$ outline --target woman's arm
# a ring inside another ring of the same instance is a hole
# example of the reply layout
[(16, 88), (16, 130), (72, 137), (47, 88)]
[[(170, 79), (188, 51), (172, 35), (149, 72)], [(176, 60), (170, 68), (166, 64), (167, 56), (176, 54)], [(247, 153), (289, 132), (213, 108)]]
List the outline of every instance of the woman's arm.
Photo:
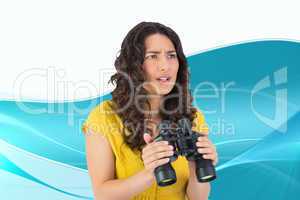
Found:
[(110, 200), (129, 199), (145, 190), (152, 185), (153, 179), (152, 175), (145, 170), (142, 171), (128, 178), (119, 180), (120, 179), (115, 179), (115, 159), (110, 145), (106, 138), (100, 134), (89, 130), (85, 137), (86, 139), (86, 154), (88, 169), (92, 184), (95, 200)]
[(191, 161), (189, 161), (189, 168), (190, 174), (188, 183), (186, 191), (187, 195), (189, 200), (207, 200), (210, 192), (210, 183), (202, 183), (198, 182), (195, 172), (195, 163)]

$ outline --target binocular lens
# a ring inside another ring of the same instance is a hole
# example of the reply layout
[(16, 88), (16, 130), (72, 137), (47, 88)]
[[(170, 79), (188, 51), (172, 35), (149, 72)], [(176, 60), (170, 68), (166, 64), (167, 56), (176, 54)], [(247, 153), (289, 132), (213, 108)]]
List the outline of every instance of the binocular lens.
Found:
[(196, 172), (197, 178), (199, 182), (208, 182), (213, 180), (217, 178), (216, 177), (215, 168), (210, 166), (206, 166), (205, 168), (196, 168)]
[(176, 174), (170, 163), (166, 163), (166, 164), (160, 166), (155, 169), (155, 174), (156, 182), (157, 182), (159, 186), (165, 186), (170, 185), (176, 182), (177, 181)]

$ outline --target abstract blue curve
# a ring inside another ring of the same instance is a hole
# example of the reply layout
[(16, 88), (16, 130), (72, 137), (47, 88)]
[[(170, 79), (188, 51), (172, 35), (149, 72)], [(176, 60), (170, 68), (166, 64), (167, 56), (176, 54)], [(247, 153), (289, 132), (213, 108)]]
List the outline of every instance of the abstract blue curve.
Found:
[(92, 199), (94, 198), (79, 195), (70, 193), (57, 188), (50, 185), (32, 176), (28, 173), (23, 170), (17, 166), (5, 157), (4, 156), (0, 154), (0, 169), (3, 170), (4, 170), (19, 176), (30, 180), (54, 190), (70, 196), (77, 197), (83, 199)]

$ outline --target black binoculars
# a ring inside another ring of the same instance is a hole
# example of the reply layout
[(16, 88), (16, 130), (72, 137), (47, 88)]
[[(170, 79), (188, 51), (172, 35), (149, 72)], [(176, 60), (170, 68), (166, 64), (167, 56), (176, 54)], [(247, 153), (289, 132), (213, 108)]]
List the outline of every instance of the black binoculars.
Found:
[(195, 161), (196, 168), (195, 173), (199, 182), (208, 182), (216, 179), (216, 172), (211, 160), (203, 158), (201, 154), (197, 151), (196, 143), (199, 137), (204, 136), (200, 133), (191, 130), (191, 124), (190, 120), (186, 118), (181, 118), (183, 119), (178, 120), (177, 125), (174, 127), (170, 120), (163, 120), (159, 125), (159, 135), (153, 139), (156, 141), (168, 141), (168, 143), (174, 147), (174, 154), (170, 157), (170, 161), (167, 163), (155, 168), (154, 172), (157, 184), (160, 186), (167, 186), (175, 183), (177, 180), (175, 171), (171, 165), (171, 163), (177, 159), (179, 155), (185, 156), (187, 160), (191, 161)]

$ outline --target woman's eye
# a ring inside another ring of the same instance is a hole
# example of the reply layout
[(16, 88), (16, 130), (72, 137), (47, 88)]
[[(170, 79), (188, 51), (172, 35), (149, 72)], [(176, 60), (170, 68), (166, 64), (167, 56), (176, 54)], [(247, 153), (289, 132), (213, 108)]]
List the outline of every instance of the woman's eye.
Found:
[(152, 59), (157, 58), (157, 55), (153, 54), (155, 55), (150, 55), (145, 58), (149, 59), (148, 58)]
[(175, 54), (171, 54), (170, 53), (169, 58), (176, 58), (178, 56)]

